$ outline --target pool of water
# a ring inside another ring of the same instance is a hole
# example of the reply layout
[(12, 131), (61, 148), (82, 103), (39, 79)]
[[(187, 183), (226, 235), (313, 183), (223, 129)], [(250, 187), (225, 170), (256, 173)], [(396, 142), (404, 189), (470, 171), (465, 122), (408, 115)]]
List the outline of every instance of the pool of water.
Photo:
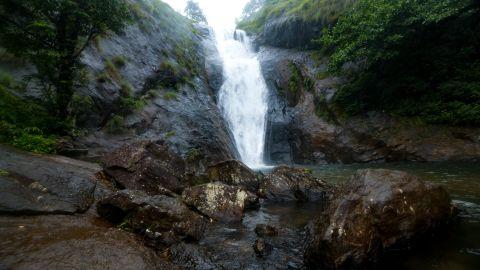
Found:
[[(330, 165), (310, 167), (314, 175), (331, 183), (342, 183), (347, 181), (357, 169), (368, 168), (381, 168), (403, 170), (418, 175), (424, 180), (442, 185), (450, 192), (455, 203), (462, 209), (460, 221), (448, 231), (443, 232), (414, 251), (394, 253), (382, 262), (378, 269), (406, 269), (410, 270), (447, 269), (457, 270), (480, 269), (480, 164), (430, 163), (390, 163), (382, 164)], [(222, 224), (212, 226), (207, 232), (205, 237), (200, 243), (207, 251), (215, 262), (226, 269), (303, 269), (302, 256), (302, 248), (304, 244), (304, 227), (313, 219), (319, 216), (322, 206), (315, 203), (300, 204), (292, 203), (262, 205), (260, 210), (247, 212), (241, 224), (226, 225)], [(279, 236), (265, 239), (273, 246), (273, 252), (268, 256), (258, 259), (253, 252), (252, 245), (257, 238), (254, 232), (254, 227), (260, 223), (273, 225), (279, 229)], [(262, 169), (265, 174), (271, 171), (274, 167)]]

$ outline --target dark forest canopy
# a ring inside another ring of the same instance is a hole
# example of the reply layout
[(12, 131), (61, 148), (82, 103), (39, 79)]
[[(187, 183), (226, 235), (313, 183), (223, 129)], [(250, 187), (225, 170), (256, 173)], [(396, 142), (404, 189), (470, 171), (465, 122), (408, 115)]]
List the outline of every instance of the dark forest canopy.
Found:
[(480, 126), (480, 1), (474, 0), (366, 0), (350, 1), (306, 0), (265, 0), (262, 8), (244, 18), (238, 26), (254, 33), (260, 33), (267, 21), (280, 16), (294, 16), (304, 18), (305, 22), (325, 21), (323, 34), (315, 38), (316, 49), (330, 58), (329, 71), (333, 74), (340, 74), (349, 78), (349, 83), (338, 90), (333, 106), (349, 115), (375, 110), (382, 110), (394, 115), (405, 117), (416, 117), (428, 123), (470, 126)]

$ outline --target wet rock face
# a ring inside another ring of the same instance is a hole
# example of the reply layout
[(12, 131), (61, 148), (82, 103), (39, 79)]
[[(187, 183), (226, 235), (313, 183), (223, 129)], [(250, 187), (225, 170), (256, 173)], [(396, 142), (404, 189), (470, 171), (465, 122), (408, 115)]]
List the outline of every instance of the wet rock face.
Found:
[(259, 182), (253, 171), (239, 161), (235, 160), (228, 160), (213, 165), (208, 167), (207, 172), (209, 180), (215, 182), (217, 181), (226, 183), (226, 184), (245, 187), (247, 189), (252, 192), (256, 192), (258, 190)]
[(265, 25), (264, 30), (260, 35), (258, 40), (259, 44), (285, 48), (303, 47), (310, 46), (312, 38), (316, 38), (321, 35), (322, 27), (323, 29), (321, 22), (306, 22), (304, 19), (290, 16), (284, 16), (268, 21)]
[(221, 222), (237, 222), (242, 220), (244, 211), (250, 209), (254, 209), (259, 207), (259, 201), (257, 196), (243, 188), (235, 186), (230, 186), (220, 182), (214, 182), (185, 189), (182, 195), (184, 201), (189, 205), (214, 220)]
[(310, 226), (310, 241), (306, 248), (305, 259), (308, 265), (325, 269), (338, 269), (366, 267), (375, 262), (383, 252), (387, 252), (390, 248), (400, 248), (410, 243), (417, 238), (431, 232), (451, 219), (454, 213), (449, 195), (443, 188), (425, 183), (416, 177), (404, 172), (379, 169), (358, 170), (348, 185), (336, 195), (336, 198), (315, 224)]
[(98, 202), (97, 205), (97, 211), (100, 216), (117, 225), (124, 228), (130, 229), (147, 237), (147, 243), (156, 247), (164, 247), (183, 240), (198, 240), (202, 237), (206, 224), (205, 218), (189, 209), (179, 198), (168, 197), (163, 195), (149, 196), (143, 192), (137, 191), (125, 190), (117, 193)]
[(169, 150), (168, 146), (161, 142), (144, 141), (131, 144), (127, 144), (121, 147), (104, 157), (103, 164), (105, 172), (114, 179), (117, 184), (122, 188), (144, 191), (150, 195), (163, 194), (168, 190), (176, 192), (181, 192), (185, 185), (184, 181), (185, 163), (181, 157)]
[(98, 165), (53, 155), (37, 155), (16, 150), (12, 148), (0, 145), (0, 212), (12, 214), (39, 214), (64, 213), (69, 214), (87, 211), (95, 198), (96, 185), (100, 188), (96, 174), (101, 170)]
[(325, 199), (327, 195), (327, 191), (329, 190), (329, 185), (323, 181), (314, 177), (314, 176), (305, 169), (301, 168), (294, 168), (282, 165), (276, 168), (270, 173), (266, 175), (260, 185), (259, 194), (268, 200), (275, 201), (312, 201)]
[[(273, 164), (291, 163), (298, 164), (354, 163), (397, 161), (478, 161), (480, 156), (480, 129), (426, 125), (410, 124), (378, 111), (344, 119), (327, 107), (335, 95), (339, 86), (345, 84), (345, 78), (326, 76), (328, 60), (316, 58), (311, 52), (267, 47), (260, 47), (259, 58), (262, 72), (269, 89), (269, 111), (267, 117), (266, 144), (266, 157)], [(291, 79), (287, 63), (295, 63), (304, 78), (310, 78), (313, 87), (307, 92), (298, 86), (294, 101), (282, 92), (289, 86)]]

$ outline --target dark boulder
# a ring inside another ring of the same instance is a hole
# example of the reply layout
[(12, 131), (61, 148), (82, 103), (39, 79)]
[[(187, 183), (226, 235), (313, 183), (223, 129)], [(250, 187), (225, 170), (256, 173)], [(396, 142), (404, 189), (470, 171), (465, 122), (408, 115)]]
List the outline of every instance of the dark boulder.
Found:
[(0, 145), (0, 212), (14, 214), (74, 213), (87, 211), (95, 199), (95, 191), (102, 185), (97, 180), (98, 172), (102, 170), (98, 165), (59, 156), (33, 154), (16, 150), (12, 148)]
[(257, 224), (255, 228), (255, 231), (256, 235), (261, 236), (259, 237), (269, 236), (269, 237), (278, 235), (278, 229), (273, 226), (265, 224)]
[(307, 169), (299, 168), (294, 168), (282, 165), (276, 168), (270, 173), (265, 176), (260, 186), (259, 192), (261, 196), (269, 200), (276, 201), (311, 201), (320, 200), (326, 198), (329, 185), (323, 181), (313, 176)]
[(220, 182), (215, 182), (196, 186), (185, 189), (182, 195), (184, 201), (189, 205), (214, 220), (222, 222), (237, 222), (242, 220), (244, 211), (248, 209), (254, 209), (259, 207), (259, 202), (258, 197), (245, 189), (241, 187), (234, 186), (230, 186)]
[(257, 192), (259, 184), (259, 182), (253, 171), (241, 162), (236, 160), (228, 160), (209, 166), (207, 170), (208, 178), (213, 182), (217, 181), (226, 183), (226, 184), (245, 187), (247, 189), (252, 192)]
[(185, 162), (180, 156), (169, 150), (168, 146), (162, 141), (153, 142), (149, 141), (138, 142), (124, 145), (111, 153), (105, 156), (102, 162), (106, 173), (113, 178), (116, 183), (122, 188), (144, 191), (150, 195), (165, 194), (166, 190), (177, 192), (181, 192), (184, 187)]
[(379, 169), (375, 170), (358, 170), (345, 188), (339, 192), (328, 208), (317, 221), (309, 226), (310, 241), (306, 248), (305, 259), (308, 265), (325, 269), (347, 269), (368, 267), (378, 259), (382, 254), (390, 249), (405, 247), (411, 244), (417, 237), (424, 236), (432, 232), (441, 225), (450, 220), (454, 213), (448, 193), (441, 187), (425, 183), (416, 177), (405, 172)]
[(148, 243), (156, 247), (168, 246), (181, 240), (199, 240), (203, 235), (206, 225), (206, 219), (200, 215), (192, 211), (178, 198), (174, 198), (163, 195), (149, 196), (141, 191), (124, 190), (102, 200), (97, 203), (97, 211), (100, 216), (117, 225), (123, 228), (130, 229), (147, 237)]

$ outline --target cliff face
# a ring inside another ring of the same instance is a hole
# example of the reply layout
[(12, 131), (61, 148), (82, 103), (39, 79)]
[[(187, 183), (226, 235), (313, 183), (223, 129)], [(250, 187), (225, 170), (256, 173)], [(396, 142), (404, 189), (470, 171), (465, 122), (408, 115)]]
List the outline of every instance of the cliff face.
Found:
[(302, 18), (292, 16), (287, 17), (282, 17), (271, 19), (266, 23), (262, 32), (258, 36), (257, 43), (264, 45), (284, 48), (309, 47), (311, 46), (311, 40), (315, 37), (321, 36), (323, 25), (320, 21), (306, 21)]
[[(80, 72), (72, 107), (77, 126), (86, 131), (72, 143), (68, 143), (67, 148), (90, 150), (85, 158), (95, 158), (126, 142), (141, 139), (166, 140), (168, 144), (180, 154), (186, 156), (204, 157), (209, 163), (237, 157), (236, 151), (227, 127), (216, 104), (215, 95), (222, 83), (222, 62), (218, 55), (211, 30), (206, 26), (194, 24), (161, 1), (141, 0), (131, 0), (130, 7), (134, 14), (134, 22), (128, 25), (120, 35), (110, 33), (94, 40), (82, 55), (83, 68)], [(18, 79), (34, 70), (23, 65), (7, 65), (7, 69)], [(27, 98), (40, 97), (39, 87), (31, 83), (26, 94)]]
[(347, 118), (340, 117), (339, 114), (329, 109), (328, 104), (342, 82), (341, 78), (326, 76), (326, 59), (320, 59), (312, 52), (291, 50), (268, 47), (261, 47), (259, 54), (263, 72), (271, 93), (270, 98), (267, 134), (267, 159), (274, 163), (283, 163), (287, 162), (305, 164), (372, 162), (399, 161), (463, 161), (480, 159), (480, 128), (461, 128), (420, 124), (404, 120), (396, 119), (381, 112), (372, 112), (359, 116)]

